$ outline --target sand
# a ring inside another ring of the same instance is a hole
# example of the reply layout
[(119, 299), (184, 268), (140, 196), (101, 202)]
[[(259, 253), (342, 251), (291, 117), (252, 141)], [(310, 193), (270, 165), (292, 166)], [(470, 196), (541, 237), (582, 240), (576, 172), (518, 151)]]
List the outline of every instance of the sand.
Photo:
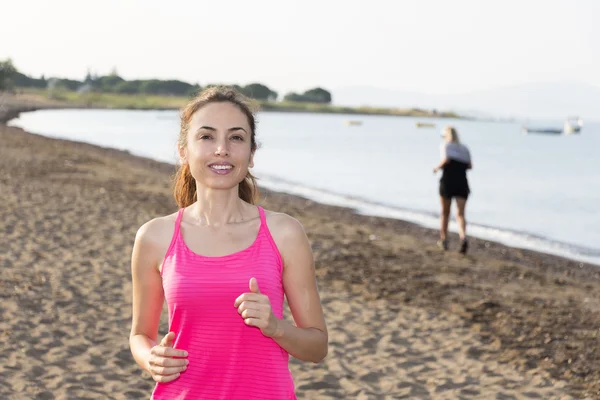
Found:
[[(263, 191), (262, 206), (292, 215), (303, 222), (315, 254), (317, 276), (330, 336), (329, 355), (320, 365), (290, 360), (299, 399), (557, 399), (600, 398), (600, 267), (475, 239), (466, 258), (456, 253), (457, 237), (451, 236), (452, 251), (444, 253), (435, 247), (437, 232), (402, 221), (357, 215), (352, 210), (324, 205), (290, 195)], [(131, 312), (130, 255), (136, 230), (145, 221), (177, 210), (169, 188), (174, 166), (86, 144), (46, 138), (0, 124), (0, 265), (2, 269), (0, 315), (0, 399), (149, 399), (154, 382), (136, 366), (128, 346)], [(161, 333), (167, 332), (166, 308), (161, 323)]]

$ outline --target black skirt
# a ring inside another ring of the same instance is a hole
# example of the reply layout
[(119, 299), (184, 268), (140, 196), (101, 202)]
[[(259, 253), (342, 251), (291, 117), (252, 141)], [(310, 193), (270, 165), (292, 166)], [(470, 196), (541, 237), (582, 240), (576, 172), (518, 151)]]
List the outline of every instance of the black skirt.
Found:
[(468, 164), (466, 163), (454, 160), (450, 160), (443, 168), (443, 173), (440, 180), (439, 191), (440, 196), (449, 199), (451, 199), (455, 197), (468, 198), (470, 191), (466, 174)]
[(455, 197), (468, 198), (470, 193), (470, 189), (467, 182), (463, 183), (465, 184), (446, 182), (440, 181), (439, 189), (439, 193), (441, 197), (443, 197), (447, 199), (451, 199)]

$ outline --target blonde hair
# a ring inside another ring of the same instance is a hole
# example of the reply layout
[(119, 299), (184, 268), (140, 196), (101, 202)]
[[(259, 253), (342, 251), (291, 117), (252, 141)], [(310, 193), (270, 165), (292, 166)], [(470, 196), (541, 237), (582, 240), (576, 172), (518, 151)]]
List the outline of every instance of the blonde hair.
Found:
[(448, 139), (449, 136), (450, 142), (459, 143), (460, 143), (459, 137), (456, 129), (452, 126), (448, 125), (449, 126), (445, 126), (443, 130), (445, 138)]
[[(195, 112), (210, 103), (219, 103), (228, 102), (238, 107), (247, 117), (251, 132), (251, 152), (254, 153), (257, 148), (257, 144), (255, 136), (256, 122), (254, 111), (255, 107), (248, 98), (231, 88), (227, 87), (213, 87), (205, 89), (201, 92), (184, 107), (181, 113), (181, 124), (178, 144), (184, 149), (187, 145), (187, 135), (191, 119)], [(174, 180), (174, 196), (177, 203), (180, 208), (185, 208), (197, 201), (196, 182), (192, 175), (188, 163), (178, 165)], [(258, 188), (256, 183), (256, 179), (249, 171), (243, 181), (238, 184), (238, 194), (241, 199), (251, 204), (256, 204), (258, 201)]]

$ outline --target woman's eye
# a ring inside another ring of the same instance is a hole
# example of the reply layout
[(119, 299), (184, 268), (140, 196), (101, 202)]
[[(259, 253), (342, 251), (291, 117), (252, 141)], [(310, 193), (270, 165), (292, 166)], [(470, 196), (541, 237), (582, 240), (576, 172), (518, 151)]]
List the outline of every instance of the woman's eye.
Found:
[(209, 139), (212, 137), (209, 135), (200, 135), (199, 139), (204, 140)]
[(235, 135), (231, 137), (233, 138), (231, 139), (236, 140), (243, 140), (243, 137), (239, 135)]

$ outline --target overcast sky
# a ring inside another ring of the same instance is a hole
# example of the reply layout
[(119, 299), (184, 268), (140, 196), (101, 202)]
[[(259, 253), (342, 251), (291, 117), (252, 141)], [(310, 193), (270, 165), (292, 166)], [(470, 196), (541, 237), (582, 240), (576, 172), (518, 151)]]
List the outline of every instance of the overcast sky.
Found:
[(4, 2), (0, 19), (0, 59), (11, 58), (18, 69), (27, 74), (83, 79), (88, 68), (99, 74), (107, 74), (114, 66), (125, 79), (144, 78), (179, 79), (194, 83), (264, 83), (280, 93), (320, 86), (330, 89), (359, 85), (442, 94), (457, 93), (530, 82), (578, 81), (600, 87), (600, 1), (588, 0), (554, 1), (550, 0), (456, 1), (440, 0), (392, 1), (275, 0), (211, 1), (106, 0), (93, 2), (82, 0), (20, 0)]

